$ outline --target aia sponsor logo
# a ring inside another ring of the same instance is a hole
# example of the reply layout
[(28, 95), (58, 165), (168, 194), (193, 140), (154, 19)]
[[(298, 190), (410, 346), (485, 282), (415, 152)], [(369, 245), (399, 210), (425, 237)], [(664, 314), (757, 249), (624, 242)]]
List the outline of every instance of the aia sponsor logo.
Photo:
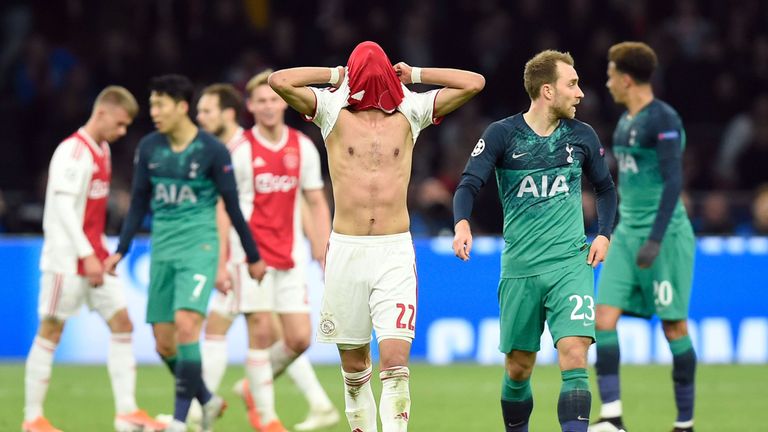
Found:
[(109, 192), (110, 183), (99, 179), (94, 179), (90, 184), (88, 192), (88, 199), (100, 199), (104, 198), (108, 196)]
[(268, 194), (266, 193), (284, 192), (288, 192), (296, 188), (298, 184), (298, 178), (295, 176), (279, 175), (275, 175), (271, 173), (260, 173), (254, 177), (254, 188), (257, 193)]

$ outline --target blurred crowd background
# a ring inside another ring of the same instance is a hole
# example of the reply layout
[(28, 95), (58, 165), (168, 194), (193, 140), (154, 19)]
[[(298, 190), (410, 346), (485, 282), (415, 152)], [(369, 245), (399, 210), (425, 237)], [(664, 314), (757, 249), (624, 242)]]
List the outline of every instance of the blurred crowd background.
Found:
[[(120, 84), (135, 93), (142, 109), (126, 137), (112, 145), (114, 173), (108, 232), (117, 233), (128, 206), (133, 152), (141, 136), (152, 131), (147, 105), (149, 77), (166, 73), (187, 74), (199, 88), (214, 82), (230, 82), (242, 89), (251, 76), (268, 67), (345, 65), (349, 52), (360, 41), (373, 40), (382, 45), (393, 62), (404, 61), (412, 65), (464, 68), (484, 74), (487, 82), (485, 90), (469, 103), (420, 135), (415, 151), (410, 203), (414, 235), (452, 234), (452, 196), (467, 158), (485, 127), (492, 121), (526, 110), (529, 102), (521, 83), (525, 61), (538, 51), (549, 48), (572, 52), (585, 96), (576, 117), (593, 125), (607, 149), (614, 173), (616, 164), (610, 153), (612, 130), (621, 112), (604, 87), (607, 48), (623, 39), (647, 41), (657, 52), (661, 63), (654, 80), (656, 95), (673, 105), (682, 117), (689, 137), (685, 155), (685, 202), (698, 234), (768, 234), (768, 2), (756, 0), (517, 0), (380, 1), (310, 0), (58, 0), (5, 1), (0, 8), (0, 140), (0, 232), (40, 233), (47, 165), (57, 144), (87, 121), (94, 97), (105, 85)], [(483, 191), (476, 205), (473, 227), (476, 233), (500, 233), (502, 215), (493, 181)], [(325, 153), (318, 129), (289, 109), (286, 122), (312, 136), (324, 158)], [(593, 195), (584, 193), (585, 224), (589, 232), (596, 229)], [(252, 118), (242, 117), (243, 126), (252, 126)]]

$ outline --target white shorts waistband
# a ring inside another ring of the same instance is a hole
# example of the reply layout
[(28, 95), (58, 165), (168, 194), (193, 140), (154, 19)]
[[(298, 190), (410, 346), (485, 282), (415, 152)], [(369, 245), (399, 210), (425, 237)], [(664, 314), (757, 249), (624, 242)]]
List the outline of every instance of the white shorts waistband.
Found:
[(346, 235), (332, 232), (330, 236), (330, 240), (331, 242), (361, 246), (378, 246), (387, 244), (408, 243), (412, 243), (411, 233), (407, 232), (395, 234), (383, 235), (357, 236)]

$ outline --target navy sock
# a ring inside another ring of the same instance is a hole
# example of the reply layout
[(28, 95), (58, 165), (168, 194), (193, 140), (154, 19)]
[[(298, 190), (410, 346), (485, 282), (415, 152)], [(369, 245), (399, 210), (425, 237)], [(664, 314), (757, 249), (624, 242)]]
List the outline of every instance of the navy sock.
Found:
[(502, 384), (501, 407), (506, 432), (528, 432), (529, 419), (533, 408), (533, 402), (530, 384), (530, 380), (518, 381), (512, 380), (505, 371)]
[(176, 362), (175, 373), (176, 379), (175, 396), (174, 419), (185, 422), (192, 400), (200, 393), (200, 388), (204, 386), (202, 379), (202, 368), (199, 342), (187, 344), (182, 344), (178, 346), (178, 358)]
[(578, 368), (560, 372), (563, 380), (560, 396), (558, 402), (558, 418), (563, 432), (587, 432), (591, 407), (591, 394), (589, 388), (587, 371), (583, 368)]
[(597, 376), (597, 380), (600, 396), (603, 403), (613, 402), (620, 399), (620, 385), (619, 376), (620, 354), (617, 331), (613, 330), (608, 331), (596, 330), (597, 352), (597, 359), (595, 365)]
[(673, 376), (675, 399), (678, 411), (677, 422), (683, 422), (691, 421), (693, 417), (695, 385), (694, 387), (696, 363), (696, 355), (691, 342), (690, 337), (687, 335), (681, 338), (669, 341), (670, 346), (673, 356)]

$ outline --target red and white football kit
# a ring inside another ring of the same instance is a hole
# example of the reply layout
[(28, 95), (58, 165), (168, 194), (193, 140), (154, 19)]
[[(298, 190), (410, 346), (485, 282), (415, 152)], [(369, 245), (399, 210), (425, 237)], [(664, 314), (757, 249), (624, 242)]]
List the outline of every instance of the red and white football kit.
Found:
[(282, 136), (278, 142), (272, 143), (260, 134), (257, 127), (245, 131), (228, 143), (231, 154), (239, 195), (241, 210), (248, 222), (261, 256), (269, 266), (261, 284), (249, 277), (245, 260), (245, 255), (238, 241), (231, 237), (230, 246), (229, 269), (234, 281), (233, 288), (226, 296), (216, 293), (211, 308), (218, 313), (231, 316), (241, 313), (272, 311), (280, 313), (308, 313), (310, 309), (308, 302), (305, 275), (306, 258), (307, 253), (301, 224), (300, 195), (302, 191), (323, 189), (319, 153), (310, 139), (295, 129), (284, 126)]
[(126, 307), (122, 286), (116, 277), (105, 274), (103, 286), (95, 288), (90, 286), (84, 275), (83, 258), (95, 253), (103, 261), (109, 254), (106, 247), (104, 232), (111, 175), (111, 161), (109, 145), (105, 142), (97, 143), (81, 128), (59, 144), (50, 162), (43, 221), (44, 240), (39, 267), (42, 271), (38, 310), (41, 317), (52, 317), (63, 320), (75, 314), (84, 302), (108, 321), (118, 310)]

